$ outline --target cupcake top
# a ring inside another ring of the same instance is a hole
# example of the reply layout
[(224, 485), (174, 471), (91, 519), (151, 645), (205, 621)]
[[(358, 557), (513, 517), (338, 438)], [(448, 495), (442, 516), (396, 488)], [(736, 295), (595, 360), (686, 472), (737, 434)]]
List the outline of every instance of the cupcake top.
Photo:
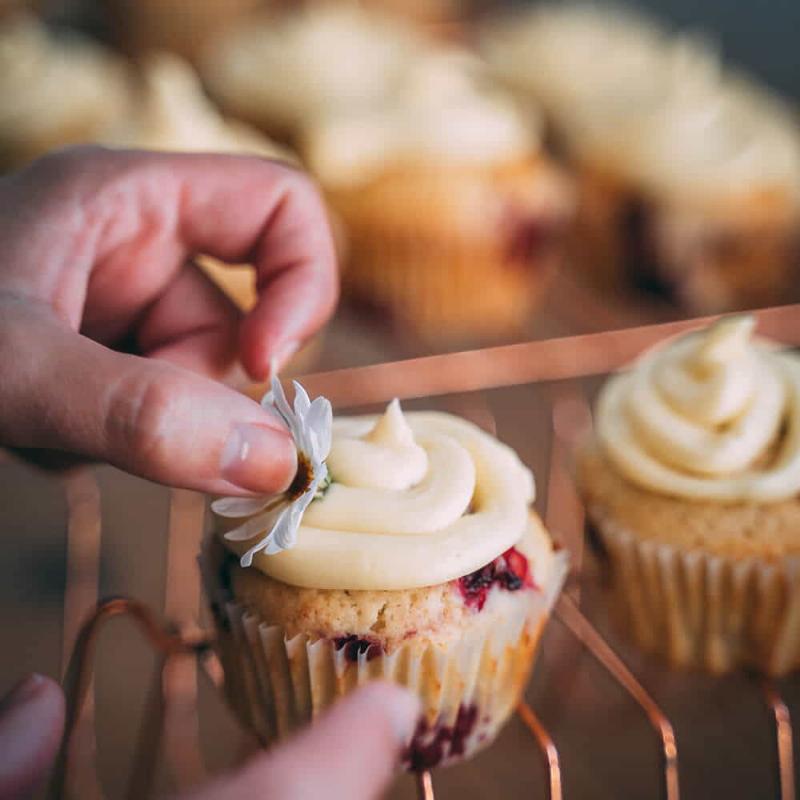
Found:
[(719, 73), (719, 61), (713, 48), (695, 36), (669, 36), (657, 25), (647, 18), (626, 10), (581, 4), (547, 5), (522, 14), (518, 13), (490, 27), (483, 38), (483, 50), (497, 73), (520, 91), (531, 94), (543, 104), (572, 145), (581, 148), (616, 144), (612, 139), (630, 124), (632, 115), (648, 112), (678, 86), (682, 92), (690, 92), (715, 81)]
[[(327, 462), (331, 483), (307, 508), (293, 546), (272, 555), (257, 553), (251, 565), (276, 579), (296, 586), (323, 589), (371, 590), (407, 589), (438, 584), (472, 573), (494, 560), (533, 529), (537, 551), (533, 560), (539, 570), (547, 570), (553, 552), (539, 520), (529, 511), (534, 495), (533, 476), (512, 450), (464, 419), (438, 412), (403, 412), (395, 400), (383, 415), (336, 418)], [(228, 547), (241, 554), (245, 546), (227, 540)]]
[(627, 169), (650, 191), (677, 201), (708, 200), (724, 193), (758, 190), (781, 190), (796, 200), (800, 197), (800, 128), (788, 110), (765, 92), (743, 82), (730, 80), (711, 93), (675, 93), (655, 111), (640, 121), (626, 151)]
[(525, 157), (538, 148), (540, 133), (539, 121), (531, 112), (524, 119), (511, 99), (493, 85), (482, 62), (476, 57), (460, 49), (433, 48), (409, 61), (401, 79), (381, 97), (360, 107), (317, 114), (309, 125), (304, 138), (304, 152), (310, 168), (326, 186), (351, 185), (366, 181), (385, 168), (417, 162), (427, 163), (488, 164), (508, 162)]
[(417, 39), (398, 23), (361, 11), (353, 5), (328, 3), (293, 12), (249, 21), (217, 45), (206, 60), (204, 73), (213, 91), (226, 105), (266, 126), (274, 125), (295, 129), (316, 113), (368, 104), (383, 96), (387, 88), (399, 80), (417, 46)]
[(287, 158), (284, 150), (250, 127), (241, 123), (225, 120), (204, 94), (198, 78), (191, 66), (177, 56), (160, 52), (149, 57), (143, 64), (138, 102), (132, 103), (129, 111), (103, 140), (105, 144), (156, 150), (170, 150), (203, 152), (247, 152), (275, 158)]
[(706, 329), (674, 340), (646, 355), (629, 370), (608, 380), (599, 397), (596, 416), (596, 434), (604, 453), (618, 471), (633, 484), (662, 494), (689, 499), (731, 503), (748, 501), (771, 502), (791, 498), (800, 493), (800, 358), (753, 337), (754, 319), (748, 316), (727, 318)]
[[(27, 138), (54, 137), (54, 144), (66, 144), (89, 140), (100, 133), (123, 113), (129, 97), (127, 70), (123, 61), (89, 39), (75, 34), (52, 35), (33, 17), (20, 15), (0, 23), (0, 143), (26, 142)], [(60, 134), (64, 141), (57, 141)]]

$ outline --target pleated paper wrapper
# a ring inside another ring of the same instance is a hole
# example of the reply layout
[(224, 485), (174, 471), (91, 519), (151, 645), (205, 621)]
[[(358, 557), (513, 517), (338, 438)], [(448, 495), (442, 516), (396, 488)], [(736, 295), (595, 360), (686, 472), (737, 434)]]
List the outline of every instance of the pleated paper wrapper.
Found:
[(417, 755), (432, 746), (441, 750), (441, 764), (460, 759), (490, 743), (513, 709), (526, 684), (540, 637), (567, 573), (568, 559), (565, 551), (556, 554), (548, 587), (529, 593), (532, 602), (519, 605), (519, 613), (507, 615), (499, 626), (477, 625), (448, 647), (410, 639), (391, 653), (374, 656), (361, 652), (355, 660), (348, 660), (345, 648), (336, 649), (333, 641), (301, 634), (288, 639), (282, 627), (269, 624), (224, 594), (205, 553), (200, 559), (204, 582), (215, 613), (218, 652), (225, 671), (225, 689), (228, 701), (244, 725), (256, 734), (265, 746), (292, 733), (353, 689), (373, 679), (385, 679), (411, 689), (422, 701), (423, 712), (405, 764), (414, 767)]
[(790, 557), (774, 562), (751, 558), (728, 558), (697, 551), (684, 551), (667, 544), (643, 540), (590, 508), (590, 514), (610, 561), (616, 610), (641, 648), (665, 657), (675, 666), (703, 668), (715, 673), (723, 673), (739, 667), (752, 667), (771, 675), (781, 675), (800, 665), (800, 558)]

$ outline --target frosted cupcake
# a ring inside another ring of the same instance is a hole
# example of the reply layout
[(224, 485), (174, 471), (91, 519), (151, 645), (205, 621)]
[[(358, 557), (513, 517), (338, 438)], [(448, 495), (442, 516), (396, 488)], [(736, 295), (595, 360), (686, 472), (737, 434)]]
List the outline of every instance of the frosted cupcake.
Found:
[(695, 312), (716, 312), (773, 303), (784, 297), (792, 282), (800, 254), (798, 239), (800, 140), (797, 123), (784, 104), (760, 87), (724, 68), (714, 48), (694, 35), (673, 35), (650, 20), (623, 11), (570, 5), (541, 8), (488, 29), (484, 39), (485, 51), (496, 72), (521, 95), (541, 103), (578, 174), (579, 198), (573, 261), (595, 285), (617, 289), (624, 285), (658, 291)]
[(402, 84), (373, 107), (319, 116), (304, 138), (301, 149), (311, 172), (316, 175), (347, 237), (347, 258), (342, 278), (346, 292), (385, 311), (425, 339), (470, 339), (518, 332), (524, 326), (561, 258), (564, 230), (574, 205), (571, 185), (543, 153), (540, 128), (532, 117), (524, 119), (509, 97), (492, 85), (479, 59), (459, 50), (435, 49), (409, 63)]
[(778, 675), (800, 666), (800, 498), (800, 357), (753, 337), (753, 318), (736, 317), (665, 344), (607, 382), (597, 401), (594, 439), (578, 456), (578, 475), (588, 514), (608, 555), (616, 601), (634, 638), (646, 649), (665, 656), (676, 665), (703, 667), (718, 673), (745, 665)]
[(360, 10), (352, 5), (318, 4), (307, 9), (264, 16), (248, 22), (222, 38), (203, 61), (203, 75), (213, 95), (226, 111), (256, 125), (266, 132), (283, 140), (293, 140), (313, 117), (337, 109), (357, 107), (374, 102), (401, 78), (409, 57), (418, 46), (416, 37), (395, 20)]
[(403, 413), (394, 401), (383, 415), (334, 419), (332, 440), (323, 432), (310, 436), (303, 430), (318, 428), (326, 412), (321, 398), (310, 404), (301, 389), (292, 413), (278, 391), (276, 403), (298, 441), (300, 470), (286, 497), (266, 501), (216, 500), (215, 528), (202, 560), (218, 633), (218, 648), (225, 670), (227, 696), (243, 723), (267, 745), (317, 716), (338, 698), (367, 681), (382, 678), (406, 686), (420, 696), (424, 710), (404, 758), (409, 769), (420, 769), (459, 760), (491, 742), (515, 705), (526, 682), (540, 634), (564, 577), (565, 562), (531, 509), (533, 478), (511, 450), (465, 420), (441, 413)]
[(709, 96), (678, 93), (635, 126), (624, 169), (630, 185), (637, 186), (642, 199), (641, 238), (652, 259), (653, 277), (689, 309), (698, 312), (711, 312), (773, 304), (784, 298), (796, 278), (800, 251), (800, 126), (785, 105), (762, 90), (743, 81), (729, 79)]
[(629, 10), (580, 4), (546, 5), (510, 16), (486, 26), (481, 47), (495, 73), (524, 101), (536, 103), (544, 109), (555, 139), (573, 164), (578, 177), (579, 195), (574, 253), (571, 258), (593, 284), (604, 288), (649, 282), (647, 256), (638, 245), (636, 228), (640, 214), (638, 186), (632, 184), (627, 162), (630, 147), (636, 145), (638, 121), (657, 110), (674, 93), (693, 96), (714, 92), (722, 70), (715, 48), (694, 35), (671, 36), (652, 19)]
[(52, 34), (34, 18), (26, 15), (17, 15), (0, 21), (0, 169), (16, 167), (55, 148), (78, 143), (97, 141), (125, 112), (130, 94), (129, 75), (124, 62), (108, 50), (77, 34)]

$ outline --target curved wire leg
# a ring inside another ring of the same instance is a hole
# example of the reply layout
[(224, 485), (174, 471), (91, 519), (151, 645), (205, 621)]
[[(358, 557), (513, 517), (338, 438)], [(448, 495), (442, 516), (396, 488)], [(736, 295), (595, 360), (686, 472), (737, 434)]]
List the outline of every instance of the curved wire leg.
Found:
[(780, 793), (781, 800), (795, 800), (795, 782), (793, 744), (793, 733), (790, 713), (774, 682), (770, 680), (764, 680), (762, 684), (762, 690), (775, 722), (776, 745), (778, 762)]

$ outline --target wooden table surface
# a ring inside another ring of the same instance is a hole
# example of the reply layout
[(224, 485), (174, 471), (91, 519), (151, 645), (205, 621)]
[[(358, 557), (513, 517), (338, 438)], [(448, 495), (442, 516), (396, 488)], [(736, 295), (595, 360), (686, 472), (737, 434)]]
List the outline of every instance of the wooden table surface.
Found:
[[(0, 461), (0, 693), (30, 669), (60, 677), (79, 620), (92, 606), (97, 596), (126, 595), (173, 619), (207, 621), (197, 587), (195, 557), (203, 525), (203, 498), (190, 492), (170, 490), (103, 466), (89, 467), (66, 476), (52, 476), (5, 456)], [(631, 649), (610, 623), (602, 572), (588, 549), (582, 566), (579, 605), (641, 681), (671, 720), (677, 736), (681, 798), (780, 798), (774, 724), (759, 683), (743, 674), (722, 679), (675, 672)], [(526, 697), (559, 747), (565, 799), (663, 797), (659, 742), (644, 713), (568, 630), (557, 614), (550, 624)], [(476, 418), (492, 413), (500, 437), (514, 446), (538, 476), (537, 506), (557, 533), (573, 543), (581, 540), (581, 517), (571, 501), (564, 443), (552, 436), (552, 408), (573, 398), (590, 397), (598, 382), (594, 380), (512, 388), (413, 404), (446, 407)], [(108, 623), (99, 645), (94, 686), (98, 776), (105, 797), (125, 797), (132, 777), (146, 780), (136, 755), (147, 749), (138, 729), (151, 695), (157, 661), (131, 623), (123, 619)], [(193, 729), (197, 712), (202, 761), (192, 752), (190, 739), (162, 743), (165, 753), (152, 777), (157, 794), (191, 783), (236, 761), (251, 745), (227, 711), (215, 688), (186, 661), (168, 678), (180, 697), (174, 708), (184, 731)], [(493, 746), (468, 763), (435, 773), (436, 798), (547, 798), (547, 782), (543, 759), (524, 724), (514, 718)], [(318, 361), (327, 368), (373, 363), (422, 352), (424, 348), (385, 334), (366, 318), (344, 311), (329, 329)], [(651, 312), (619, 312), (602, 305), (591, 308), (572, 284), (560, 282), (553, 289), (554, 301), (526, 335), (544, 337), (643, 322)], [(791, 677), (777, 686), (790, 711), (800, 718), (800, 680)], [(412, 780), (401, 776), (388, 795), (394, 800), (416, 797)], [(81, 528), (83, 545), (68, 536), (70, 528)], [(93, 547), (99, 548), (99, 569), (92, 560)], [(91, 796), (91, 781), (80, 795)]]

